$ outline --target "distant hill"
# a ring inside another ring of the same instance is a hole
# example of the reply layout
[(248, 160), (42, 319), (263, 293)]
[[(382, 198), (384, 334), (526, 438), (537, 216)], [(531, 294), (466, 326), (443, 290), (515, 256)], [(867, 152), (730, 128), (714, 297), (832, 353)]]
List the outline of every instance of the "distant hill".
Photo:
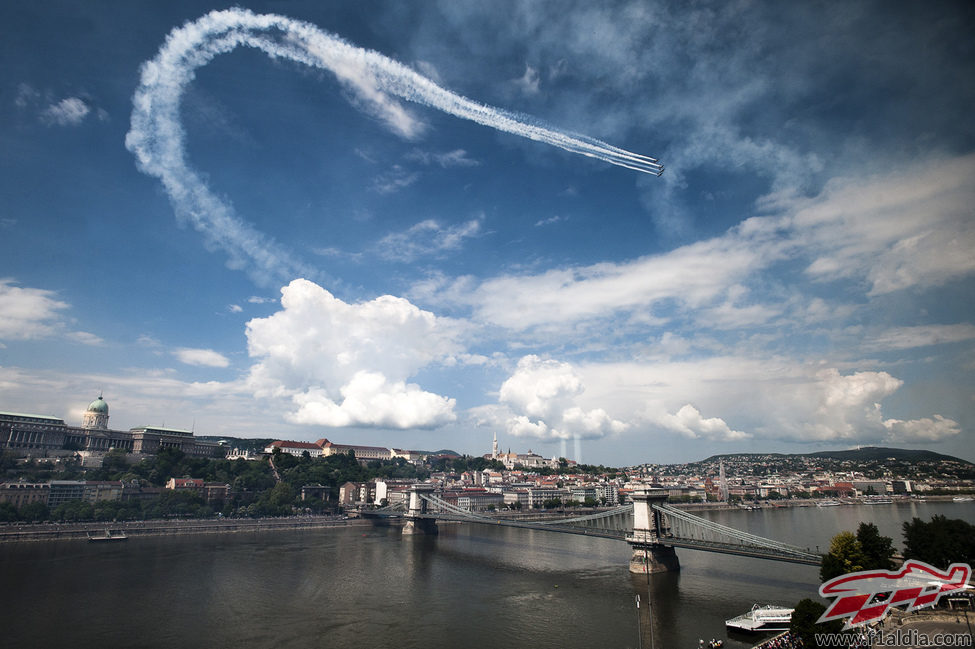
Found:
[(775, 458), (779, 459), (798, 458), (822, 458), (840, 461), (875, 462), (881, 462), (889, 459), (900, 462), (955, 462), (975, 466), (975, 464), (963, 459), (926, 450), (889, 448), (885, 447), (860, 447), (856, 449), (831, 451), (819, 451), (811, 453), (801, 454), (761, 453), (733, 453), (712, 456), (700, 462), (715, 462), (723, 459), (738, 458)]
[(919, 461), (950, 461), (968, 464), (972, 463), (956, 457), (925, 450), (903, 449), (880, 447), (861, 447), (857, 449), (838, 451), (823, 451), (805, 454), (810, 457), (821, 457), (839, 460), (874, 461), (889, 459), (912, 462)]
[(460, 457), (463, 455), (455, 451), (447, 449), (431, 452), (423, 451), (417, 451), (420, 453), (436, 456), (442, 455), (445, 456), (453, 456)]

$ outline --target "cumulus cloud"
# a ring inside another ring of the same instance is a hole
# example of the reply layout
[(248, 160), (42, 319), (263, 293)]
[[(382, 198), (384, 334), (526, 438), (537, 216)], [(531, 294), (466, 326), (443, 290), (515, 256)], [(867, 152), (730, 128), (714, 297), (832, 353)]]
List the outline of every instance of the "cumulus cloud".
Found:
[(627, 427), (627, 423), (611, 418), (603, 408), (584, 409), (579, 403), (586, 389), (582, 380), (570, 364), (529, 355), (520, 360), (514, 373), (502, 384), (499, 394), (499, 404), (503, 407), (494, 411), (493, 416), (496, 423), (501, 423), (510, 435), (535, 437), (541, 439), (595, 439), (623, 432)]
[(657, 419), (655, 423), (669, 430), (677, 432), (689, 438), (704, 438), (725, 441), (735, 441), (750, 438), (750, 434), (736, 430), (732, 430), (724, 420), (716, 417), (706, 418), (691, 404), (685, 404), (675, 414), (665, 413)]
[(199, 366), (224, 368), (229, 366), (230, 362), (225, 356), (213, 350), (209, 349), (179, 348), (172, 352), (180, 362), (190, 365)]
[(961, 432), (961, 426), (956, 422), (938, 415), (932, 417), (909, 421), (891, 419), (883, 421), (884, 427), (888, 430), (884, 440), (894, 443), (917, 443), (942, 441), (957, 435)]
[(840, 372), (837, 368), (812, 366), (783, 358), (752, 358), (736, 356), (715, 356), (676, 361), (657, 359), (653, 362), (590, 363), (577, 368), (586, 378), (590, 398), (616, 413), (620, 418), (647, 432), (677, 432), (689, 438), (733, 441), (747, 438), (802, 442), (878, 443), (909, 439), (935, 441), (951, 438), (959, 429), (957, 422), (938, 414), (904, 421), (884, 416), (883, 404), (904, 386), (904, 381), (883, 371)]
[(15, 286), (14, 280), (7, 278), (0, 278), (0, 340), (28, 340), (49, 337), (62, 328), (61, 312), (69, 307), (67, 303), (56, 299), (56, 293), (48, 290)]
[(334, 401), (324, 389), (310, 389), (294, 396), (293, 400), (299, 407), (288, 419), (295, 423), (333, 427), (366, 426), (400, 429), (421, 428), (431, 428), (454, 421), (456, 417), (453, 411), (455, 400), (424, 391), (418, 385), (397, 381), (392, 382), (379, 372), (358, 371), (340, 390), (341, 404)]
[(883, 418), (881, 402), (902, 387), (903, 381), (885, 372), (866, 371), (842, 376), (836, 368), (818, 372), (813, 388), (818, 395), (817, 407), (808, 421), (801, 425), (803, 439), (826, 440), (876, 440), (893, 442), (939, 441), (958, 434), (960, 430), (959, 424), (940, 415), (908, 421)]
[(420, 309), (404, 299), (386, 295), (364, 303), (348, 304), (310, 281), (298, 279), (282, 289), (281, 310), (269, 317), (250, 320), (247, 326), (248, 351), (257, 362), (251, 367), (247, 383), (258, 396), (289, 397), (297, 408), (287, 416), (292, 422), (328, 426), (378, 426), (394, 428), (434, 428), (455, 420), (454, 399), (428, 392), (407, 381), (423, 368), (461, 353), (456, 323)]

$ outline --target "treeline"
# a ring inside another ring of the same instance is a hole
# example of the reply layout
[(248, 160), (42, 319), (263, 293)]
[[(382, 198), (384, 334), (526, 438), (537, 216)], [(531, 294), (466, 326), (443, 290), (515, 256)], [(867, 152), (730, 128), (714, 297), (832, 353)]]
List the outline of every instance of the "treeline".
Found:
[[(914, 559), (944, 570), (952, 563), (966, 563), (970, 565), (975, 561), (975, 526), (961, 519), (949, 519), (942, 515), (934, 515), (929, 523), (917, 518), (903, 524), (904, 560)], [(819, 576), (823, 582), (848, 573), (870, 570), (891, 570), (895, 569), (893, 539), (880, 534), (877, 526), (871, 523), (861, 523), (856, 533), (845, 531), (833, 536), (828, 553), (823, 556)], [(817, 622), (827, 608), (818, 600), (804, 599), (796, 604), (790, 627), (792, 634), (800, 639), (805, 649), (818, 649), (823, 646), (817, 642), (826, 633), (839, 633), (843, 631), (843, 622), (838, 620), (822, 623)], [(854, 643), (842, 646), (859, 646)]]
[[(269, 461), (223, 460), (191, 457), (177, 449), (163, 449), (156, 455), (129, 465), (125, 451), (113, 450), (106, 455), (101, 468), (85, 470), (70, 462), (63, 471), (57, 472), (36, 462), (19, 465), (0, 455), (5, 481), (21, 479), (33, 482), (57, 480), (121, 481), (135, 489), (143, 487), (164, 487), (170, 478), (191, 478), (230, 486), (230, 496), (222, 502), (208, 504), (194, 491), (165, 491), (151, 498), (137, 497), (88, 503), (80, 500), (67, 502), (52, 509), (39, 501), (18, 509), (9, 503), (0, 503), (0, 522), (28, 521), (136, 520), (173, 517), (204, 518), (217, 515), (258, 517), (292, 515), (296, 508), (313, 513), (336, 511), (339, 487), (346, 482), (365, 482), (375, 478), (426, 479), (430, 473), (428, 469), (410, 464), (401, 458), (359, 464), (352, 453), (312, 459), (308, 454), (298, 457), (278, 452), (271, 457), (281, 479), (278, 483)], [(325, 488), (318, 498), (301, 500), (301, 488), (306, 485), (321, 485)]]
[(217, 512), (197, 494), (189, 491), (167, 491), (149, 500), (134, 499), (122, 500), (105, 500), (91, 503), (80, 500), (69, 501), (51, 509), (46, 503), (34, 502), (18, 509), (8, 502), (0, 503), (0, 522), (39, 522), (120, 521), (143, 520), (166, 518), (206, 518), (214, 516)]

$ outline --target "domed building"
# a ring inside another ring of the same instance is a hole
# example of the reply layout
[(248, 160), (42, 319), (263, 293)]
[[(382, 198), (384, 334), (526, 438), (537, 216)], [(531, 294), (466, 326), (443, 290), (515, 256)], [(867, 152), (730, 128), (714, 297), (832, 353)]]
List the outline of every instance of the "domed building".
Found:
[(141, 426), (124, 431), (108, 429), (109, 406), (100, 393), (96, 400), (92, 401), (83, 414), (80, 427), (68, 425), (61, 418), (12, 412), (0, 411), (0, 449), (14, 457), (53, 457), (79, 454), (82, 458), (84, 466), (100, 466), (101, 458), (111, 449), (121, 449), (137, 455), (152, 455), (165, 448), (175, 448), (190, 456), (220, 458), (225, 457), (227, 449), (217, 442), (196, 439), (194, 432), (153, 426)]
[(97, 399), (90, 404), (83, 416), (82, 421), (82, 428), (88, 430), (108, 430), (109, 408), (102, 395), (100, 394)]

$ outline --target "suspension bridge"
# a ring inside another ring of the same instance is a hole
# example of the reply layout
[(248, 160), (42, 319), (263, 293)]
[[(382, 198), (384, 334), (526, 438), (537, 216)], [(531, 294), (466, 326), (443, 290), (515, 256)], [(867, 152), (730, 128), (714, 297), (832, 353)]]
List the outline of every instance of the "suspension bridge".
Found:
[(632, 503), (585, 516), (539, 520), (515, 519), (476, 513), (450, 503), (437, 496), (434, 485), (419, 484), (410, 486), (409, 500), (368, 513), (374, 517), (401, 517), (406, 519), (403, 534), (437, 534), (437, 521), (453, 521), (531, 529), (619, 540), (629, 543), (634, 550), (630, 563), (630, 571), (639, 574), (679, 570), (676, 548), (680, 548), (819, 566), (822, 556), (812, 551), (752, 534), (690, 514), (667, 503), (667, 492), (659, 489), (638, 490), (631, 495)]

